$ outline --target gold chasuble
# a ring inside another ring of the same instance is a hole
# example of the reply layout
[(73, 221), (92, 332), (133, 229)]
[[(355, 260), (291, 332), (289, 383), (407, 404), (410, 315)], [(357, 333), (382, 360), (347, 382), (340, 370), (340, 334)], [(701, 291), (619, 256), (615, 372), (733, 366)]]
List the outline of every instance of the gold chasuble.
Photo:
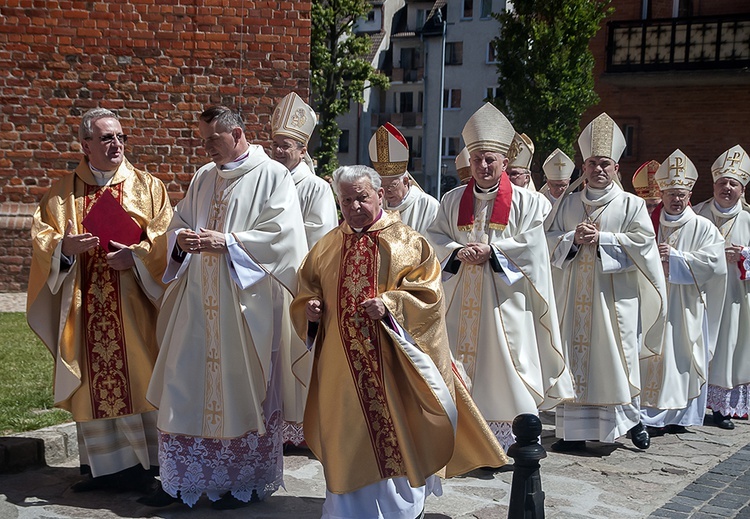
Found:
[[(359, 234), (344, 223), (321, 239), (310, 252), (299, 272), (299, 289), (290, 310), (299, 337), (308, 337), (308, 322), (304, 311), (307, 301), (316, 298), (323, 302), (323, 312), (312, 351), (313, 367), (304, 419), (305, 440), (323, 465), (329, 492), (344, 494), (388, 478), (407, 477), (412, 488), (424, 485), (426, 478), (443, 470), (450, 477), (483, 466), (501, 466), (508, 461), (454, 370), (448, 348), (439, 264), (425, 238), (401, 222), (396, 212), (384, 212), (372, 226)], [(380, 297), (388, 312), (381, 321), (372, 321), (361, 307), (363, 300)]]
[[(76, 422), (122, 417), (154, 410), (144, 397), (158, 352), (154, 331), (156, 324), (156, 307), (151, 300), (160, 297), (163, 286), (160, 281), (166, 263), (164, 246), (154, 246), (161, 242), (173, 214), (166, 189), (158, 179), (136, 169), (125, 159), (107, 186), (98, 186), (86, 161), (81, 162), (76, 171), (54, 183), (36, 211), (32, 228), (33, 255), (28, 293), (27, 318), (31, 327), (40, 337), (55, 358), (54, 402), (56, 406), (71, 411)], [(136, 258), (136, 267), (121, 271), (110, 268), (106, 260), (107, 252), (100, 246), (79, 255), (68, 271), (60, 270), (60, 245), (68, 220), (73, 222), (73, 234), (88, 232), (81, 223), (104, 192), (110, 193), (142, 230), (141, 241), (131, 247)]]

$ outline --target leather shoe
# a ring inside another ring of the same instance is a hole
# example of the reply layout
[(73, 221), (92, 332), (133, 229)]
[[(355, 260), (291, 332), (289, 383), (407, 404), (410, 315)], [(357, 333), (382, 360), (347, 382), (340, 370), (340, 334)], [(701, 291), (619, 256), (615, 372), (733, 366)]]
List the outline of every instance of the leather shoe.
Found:
[(723, 415), (717, 411), (713, 411), (713, 423), (718, 427), (727, 430), (734, 430), (735, 426), (728, 416)]
[(648, 433), (644, 425), (640, 422), (630, 429), (630, 434), (632, 443), (638, 448), (644, 450), (648, 449), (650, 445), (650, 438)]
[(115, 478), (111, 475), (103, 475), (105, 476), (90, 477), (76, 483), (71, 486), (71, 490), (76, 493), (93, 491), (98, 490), (115, 490), (114, 480)]
[(663, 436), (668, 432), (668, 427), (657, 427), (647, 426), (646, 429), (648, 433), (650, 438), (658, 437)]
[(556, 452), (563, 452), (586, 451), (586, 441), (573, 441), (569, 440), (559, 439), (549, 447)]
[(676, 424), (671, 424), (666, 426), (667, 432), (670, 434), (683, 434), (688, 432), (688, 431), (685, 426), (680, 425)]
[(137, 499), (136, 501), (141, 504), (152, 507), (161, 508), (180, 501), (179, 497), (174, 497), (167, 493), (159, 483), (157, 488), (150, 494)]

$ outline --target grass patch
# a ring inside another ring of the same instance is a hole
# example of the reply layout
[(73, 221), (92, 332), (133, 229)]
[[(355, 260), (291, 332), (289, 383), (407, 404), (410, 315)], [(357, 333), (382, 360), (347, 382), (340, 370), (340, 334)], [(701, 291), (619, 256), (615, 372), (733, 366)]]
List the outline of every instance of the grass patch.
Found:
[(38, 429), (72, 420), (72, 416), (66, 411), (53, 408), (52, 378), (53, 374), (53, 359), (49, 352), (28, 326), (23, 312), (0, 313), (0, 435), (4, 435)]

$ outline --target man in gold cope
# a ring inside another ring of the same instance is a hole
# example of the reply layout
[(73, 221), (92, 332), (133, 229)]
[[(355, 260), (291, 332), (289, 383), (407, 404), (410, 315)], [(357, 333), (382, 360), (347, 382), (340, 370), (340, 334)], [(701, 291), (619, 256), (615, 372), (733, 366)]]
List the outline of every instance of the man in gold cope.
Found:
[(345, 222), (314, 245), (300, 270), (298, 293), (290, 309), (297, 333), (309, 343), (314, 360), (304, 420), (305, 441), (324, 467), (327, 488), (322, 517), (369, 519), (413, 519), (423, 512), (426, 495), (442, 493), (437, 473), (460, 474), (481, 466), (501, 466), (507, 459), (478, 412), (452, 365), (443, 316), (444, 304), (439, 265), (427, 240), (400, 220), (397, 213), (382, 211), (384, 193), (378, 172), (366, 166), (345, 166), (334, 172), (333, 183)]
[[(73, 491), (83, 491), (104, 488), (149, 490), (153, 478), (145, 472), (158, 465), (157, 450), (156, 411), (144, 398), (158, 351), (155, 334), (157, 303), (163, 291), (161, 280), (165, 264), (164, 247), (156, 246), (171, 220), (172, 210), (165, 186), (158, 179), (133, 167), (124, 156), (126, 137), (116, 114), (101, 108), (88, 111), (81, 119), (79, 137), (85, 157), (74, 172), (53, 183), (34, 215), (32, 230), (33, 255), (28, 291), (27, 318), (30, 325), (55, 357), (54, 404), (71, 412), (77, 427), (82, 470), (94, 477), (74, 484)], [(96, 215), (98, 201), (115, 200), (141, 230), (140, 241), (127, 247), (118, 242), (103, 243), (83, 225), (87, 215), (108, 227), (114, 225), (110, 219)]]

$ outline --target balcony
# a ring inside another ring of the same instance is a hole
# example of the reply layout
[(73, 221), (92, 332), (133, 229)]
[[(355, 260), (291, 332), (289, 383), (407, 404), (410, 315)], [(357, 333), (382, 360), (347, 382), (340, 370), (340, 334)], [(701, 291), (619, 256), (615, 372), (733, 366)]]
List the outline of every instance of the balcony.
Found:
[(388, 122), (399, 128), (417, 127), (422, 125), (422, 112), (405, 112), (403, 113), (373, 113), (371, 121), (373, 127), (378, 127)]
[(424, 76), (424, 68), (409, 69), (399, 68), (393, 68), (391, 76), (391, 81), (396, 82), (418, 82), (423, 80)]
[(612, 74), (643, 72), (736, 70), (750, 67), (750, 14), (743, 15), (624, 21), (609, 22), (606, 72)]

